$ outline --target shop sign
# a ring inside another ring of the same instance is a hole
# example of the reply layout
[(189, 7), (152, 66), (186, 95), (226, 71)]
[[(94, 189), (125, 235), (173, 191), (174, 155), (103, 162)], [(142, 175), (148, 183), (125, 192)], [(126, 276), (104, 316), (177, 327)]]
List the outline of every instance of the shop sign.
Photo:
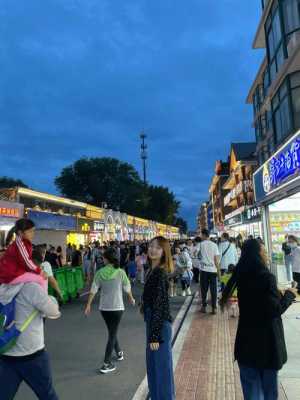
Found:
[(105, 226), (104, 221), (94, 221), (93, 226), (93, 231), (96, 232), (103, 232), (105, 230)]
[(13, 218), (17, 219), (23, 217), (24, 207), (22, 204), (4, 201), (0, 201), (0, 217)]
[(72, 231), (76, 231), (77, 225), (76, 218), (72, 216), (62, 215), (52, 213), (29, 210), (28, 213), (28, 218), (32, 220), (35, 224), (36, 229), (47, 230), (55, 230)]
[(300, 178), (299, 171), (300, 173), (300, 133), (298, 132), (293, 138), (273, 155), (254, 175), (254, 181), (256, 201), (262, 201), (276, 191), (290, 182)]
[(256, 206), (249, 208), (243, 212), (243, 221), (245, 222), (249, 222), (260, 221), (261, 219), (261, 208)]
[(94, 221), (89, 219), (82, 218), (78, 218), (78, 231), (80, 231), (82, 233), (88, 233), (93, 230), (94, 225)]
[(224, 225), (226, 226), (230, 226), (240, 224), (242, 223), (242, 214), (237, 214), (239, 215), (236, 215), (224, 221)]

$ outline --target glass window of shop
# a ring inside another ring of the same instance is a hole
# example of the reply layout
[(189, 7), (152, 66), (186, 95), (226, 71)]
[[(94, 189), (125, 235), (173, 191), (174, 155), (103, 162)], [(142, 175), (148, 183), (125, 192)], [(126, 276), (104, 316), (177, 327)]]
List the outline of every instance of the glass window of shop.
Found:
[(300, 127), (300, 71), (295, 73), (290, 76), (290, 84), (292, 101), (293, 109), (294, 125), (295, 129), (296, 129)]
[(272, 254), (272, 261), (274, 272), (276, 273), (279, 283), (283, 283), (288, 280), (286, 264), (288, 260), (282, 250), (282, 245), (285, 240), (286, 235), (293, 235), (300, 238), (300, 192), (289, 197), (272, 204), (269, 207), (270, 234), (270, 238)]
[(277, 0), (273, 5), (270, 13), (267, 19), (265, 27), (266, 33), (267, 45), (269, 66), (270, 80), (273, 81), (280, 67), (283, 63), (285, 58), (284, 54), (283, 43), (283, 34), (281, 24), (279, 9)]

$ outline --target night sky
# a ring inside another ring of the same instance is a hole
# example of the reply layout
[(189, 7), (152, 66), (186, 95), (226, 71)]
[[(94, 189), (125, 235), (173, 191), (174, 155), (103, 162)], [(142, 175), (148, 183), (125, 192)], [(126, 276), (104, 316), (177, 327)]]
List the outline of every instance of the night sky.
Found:
[(252, 108), (244, 103), (262, 56), (262, 52), (252, 50), (251, 46), (261, 11), (260, 0), (187, 0), (65, 0), (2, 0), (0, 11), (0, 141), (1, 148), (0, 174), (22, 179), (34, 189), (56, 193), (54, 179), (63, 167), (83, 156), (112, 156), (131, 163), (141, 172), (141, 163), (139, 157), (139, 132), (144, 128), (149, 137), (149, 182), (170, 187), (182, 202), (181, 212), (193, 229), (199, 203), (206, 199), (215, 159), (228, 157), (231, 141), (255, 140), (252, 128)]

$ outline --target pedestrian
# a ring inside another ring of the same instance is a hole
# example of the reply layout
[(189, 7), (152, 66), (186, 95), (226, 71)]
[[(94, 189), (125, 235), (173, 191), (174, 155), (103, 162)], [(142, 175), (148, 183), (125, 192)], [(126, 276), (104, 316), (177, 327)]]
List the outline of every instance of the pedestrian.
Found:
[(235, 244), (231, 243), (230, 238), (228, 233), (224, 232), (221, 237), (221, 243), (219, 244), (220, 262), (220, 267), (221, 275), (222, 275), (228, 272), (228, 268), (231, 266), (232, 267), (236, 266), (238, 261), (238, 256)]
[(200, 284), (202, 301), (202, 305), (201, 312), (206, 314), (207, 310), (207, 299), (208, 289), (210, 289), (212, 306), (212, 314), (215, 315), (217, 308), (217, 285), (218, 275), (220, 275), (219, 268), (219, 252), (217, 244), (213, 242), (209, 239), (209, 231), (206, 229), (202, 229), (202, 241), (200, 244), (200, 254), (201, 258), (200, 263)]
[(150, 241), (148, 250), (149, 270), (147, 274), (142, 299), (141, 310), (145, 318), (147, 336), (146, 355), (147, 373), (150, 396), (151, 400), (175, 400), (175, 389), (173, 371), (172, 346), (172, 319), (170, 311), (168, 292), (169, 286), (168, 277), (173, 271), (173, 264), (169, 242), (164, 237), (156, 237)]
[[(15, 297), (15, 325), (20, 330), (24, 323), (29, 321), (32, 316), (34, 317), (28, 326), (26, 330), (21, 333), (17, 340), (16, 344), (0, 356), (0, 396), (1, 400), (10, 400), (14, 399), (17, 393), (19, 387), (23, 381), (32, 389), (38, 399), (43, 400), (58, 400), (52, 381), (52, 377), (49, 356), (45, 349), (44, 336), (44, 330), (43, 317), (54, 319), (60, 318), (59, 307), (54, 298), (49, 297), (47, 293), (36, 283), (21, 283), (17, 285), (5, 284), (0, 284), (0, 304), (9, 304)], [(34, 316), (33, 312), (38, 310), (38, 314)]]
[[(32, 220), (26, 219), (19, 219), (11, 230), (8, 235), (9, 242), (11, 243), (0, 260), (0, 284), (16, 284), (28, 282), (36, 282), (46, 290), (47, 286), (46, 276), (44, 274), (41, 268), (34, 263), (32, 259), (32, 243), (35, 231), (35, 226)], [(15, 233), (15, 240), (11, 239)]]
[(90, 247), (90, 246), (86, 245), (83, 254), (83, 271), (85, 279), (86, 280), (88, 284), (90, 284), (92, 276), (92, 251)]
[(136, 261), (139, 278), (140, 283), (143, 284), (144, 284), (145, 280), (145, 266), (147, 262), (147, 249), (146, 244), (143, 244), (142, 248), (141, 246), (141, 254), (136, 257)]
[(134, 285), (136, 280), (137, 272), (136, 256), (132, 255), (130, 255), (128, 264), (127, 265), (128, 276), (132, 285)]
[(58, 246), (56, 250), (57, 260), (58, 267), (61, 268), (63, 267), (63, 254), (62, 247), (60, 246)]
[(289, 289), (282, 293), (278, 290), (275, 276), (270, 271), (268, 267), (268, 258), (264, 247), (256, 239), (247, 241), (243, 244), (241, 257), (233, 274), (224, 291), (220, 302), (223, 309), (237, 287), (239, 308), (240, 312), (235, 344), (235, 358), (238, 362), (241, 382), (245, 400), (256, 400), (261, 399), (278, 400), (278, 372), (287, 361), (287, 354), (284, 336), (284, 331), (281, 316), (293, 302), (296, 296), (296, 289)]
[(188, 249), (187, 247), (184, 247), (180, 252), (177, 257), (175, 268), (178, 273), (181, 285), (182, 293), (183, 298), (187, 295), (191, 295), (191, 288), (190, 288), (193, 276), (192, 269), (192, 260), (189, 254)]
[(195, 243), (192, 255), (193, 272), (194, 276), (194, 281), (195, 283), (199, 283), (200, 273), (200, 260), (199, 255), (201, 239), (200, 237), (196, 237), (195, 239)]
[(105, 353), (104, 363), (100, 370), (101, 374), (106, 374), (115, 371), (116, 367), (112, 362), (112, 355), (114, 350), (118, 361), (122, 361), (124, 358), (124, 353), (121, 349), (117, 336), (119, 327), (124, 311), (123, 290), (128, 296), (129, 300), (132, 305), (135, 305), (135, 301), (132, 294), (129, 280), (124, 270), (120, 268), (119, 259), (115, 249), (109, 248), (103, 253), (104, 262), (105, 266), (96, 272), (85, 311), (85, 315), (88, 316), (91, 311), (91, 304), (99, 289), (100, 291), (100, 303), (99, 308), (108, 330), (108, 340)]
[(127, 244), (125, 242), (121, 242), (120, 249), (120, 262), (121, 268), (126, 269), (126, 265), (128, 264), (129, 258), (129, 250)]
[(71, 264), (72, 267), (77, 267), (81, 265), (82, 265), (82, 254), (80, 250), (79, 249), (78, 250), (76, 245), (73, 245), (72, 259)]
[(293, 281), (293, 277), (292, 258), (292, 254), (291, 256), (292, 251), (291, 247), (289, 245), (288, 240), (288, 236), (290, 235), (286, 235), (285, 238), (285, 240), (282, 245), (282, 250), (284, 254), (284, 258), (286, 270), (287, 282), (290, 283)]
[(297, 237), (293, 235), (289, 235), (288, 238), (288, 246), (289, 246), (291, 250), (291, 255), (290, 253), (291, 258), (291, 262), (293, 274), (293, 280), (298, 283), (297, 284), (298, 294), (300, 294), (300, 252), (299, 241)]
[(56, 269), (59, 266), (58, 261), (58, 257), (54, 246), (51, 246), (49, 252), (49, 254), (46, 260), (47, 261), (50, 263), (51, 267)]
[(34, 249), (32, 255), (33, 260), (38, 266), (39, 264), (41, 268), (46, 275), (48, 282), (57, 294), (60, 300), (64, 300), (59, 286), (53, 274), (53, 271), (51, 265), (48, 261), (45, 261), (46, 247), (43, 245), (36, 245)]
[(68, 264), (70, 264), (72, 260), (72, 255), (73, 251), (72, 246), (69, 242), (66, 249), (66, 260)]

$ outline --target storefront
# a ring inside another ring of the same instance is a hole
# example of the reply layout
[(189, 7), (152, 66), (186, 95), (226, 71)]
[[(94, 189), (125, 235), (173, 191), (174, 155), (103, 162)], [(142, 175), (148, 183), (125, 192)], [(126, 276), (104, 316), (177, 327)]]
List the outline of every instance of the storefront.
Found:
[(261, 207), (255, 206), (250, 206), (248, 207), (242, 207), (238, 209), (234, 212), (226, 216), (224, 223), (225, 229), (231, 236), (236, 237), (240, 234), (246, 240), (249, 236), (258, 237), (262, 237)]
[(113, 213), (109, 211), (108, 211), (106, 215), (105, 224), (105, 235), (104, 237), (106, 242), (108, 242), (116, 240), (116, 230)]
[(279, 282), (284, 282), (286, 278), (284, 263), (284, 257), (282, 251), (282, 244), (286, 235), (289, 234), (300, 236), (300, 133), (298, 132), (267, 161), (258, 169), (254, 176), (255, 193), (256, 199), (263, 207), (264, 236), (266, 241), (269, 253), (272, 257), (272, 267), (273, 271), (277, 276)]
[(140, 218), (135, 217), (135, 239), (141, 241), (147, 240), (149, 239), (150, 225), (150, 221)]
[(100, 242), (101, 244), (104, 242), (105, 228), (105, 221), (103, 220), (95, 220), (97, 221), (93, 221), (93, 227), (89, 235), (89, 242), (91, 243), (96, 242)]
[(5, 201), (0, 201), (0, 248), (6, 247), (5, 246), (5, 242), (7, 234), (12, 227), (13, 227), (15, 223), (18, 219), (23, 217), (24, 209), (23, 205), (18, 203)]
[(61, 246), (65, 250), (66, 243), (77, 244), (75, 245), (84, 244), (78, 239), (77, 226), (77, 222), (75, 217), (67, 215), (63, 215), (39, 211), (32, 210), (28, 210), (27, 217), (32, 220), (35, 224), (36, 229), (34, 241), (34, 244), (38, 244), (45, 243), (54, 247)]

